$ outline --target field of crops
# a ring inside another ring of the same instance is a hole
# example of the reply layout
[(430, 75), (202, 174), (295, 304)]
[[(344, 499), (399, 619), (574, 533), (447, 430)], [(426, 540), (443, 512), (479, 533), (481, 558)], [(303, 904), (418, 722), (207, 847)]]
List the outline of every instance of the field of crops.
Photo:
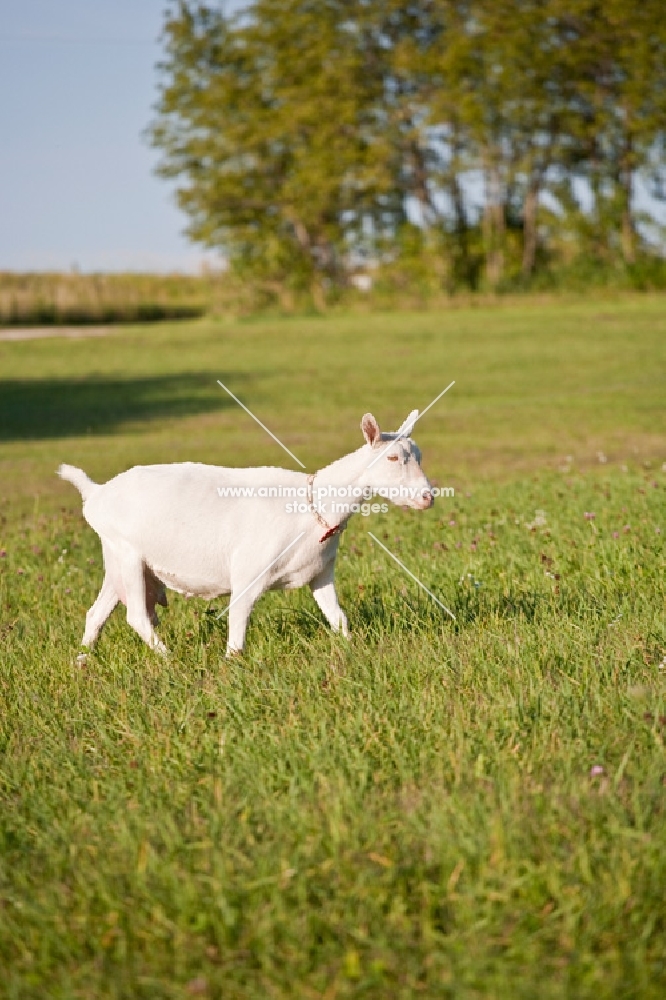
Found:
[(202, 315), (210, 307), (214, 281), (211, 276), (132, 274), (82, 274), (78, 272), (17, 273), (0, 271), (0, 326), (75, 325), (107, 323), (147, 322), (167, 319), (190, 318)]
[[(661, 998), (666, 990), (666, 627), (664, 534), (666, 530), (666, 300), (660, 296), (436, 312), (124, 327), (104, 338), (0, 344), (0, 992), (8, 998), (378, 998)], [(362, 443), (358, 421), (370, 409), (387, 430), (457, 381), (416, 427), (426, 473), (456, 493), (425, 513), (399, 510), (352, 521), (342, 540), (337, 587), (353, 633), (348, 643), (330, 632), (308, 591), (269, 593), (253, 610), (245, 656), (225, 661), (226, 598), (207, 604), (171, 595), (159, 630), (173, 654), (166, 662), (151, 653), (116, 611), (84, 667), (75, 662), (85, 614), (102, 580), (100, 543), (81, 517), (78, 493), (53, 475), (60, 461), (80, 465), (99, 482), (136, 463), (192, 460), (229, 465), (295, 465), (220, 387), (219, 378), (313, 471)], [(369, 536), (371, 530), (457, 617), (451, 620)]]

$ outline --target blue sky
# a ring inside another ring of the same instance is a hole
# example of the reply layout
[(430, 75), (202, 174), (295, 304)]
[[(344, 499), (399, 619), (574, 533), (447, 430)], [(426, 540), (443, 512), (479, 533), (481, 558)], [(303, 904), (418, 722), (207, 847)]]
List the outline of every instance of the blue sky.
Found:
[(166, 0), (8, 0), (0, 5), (0, 269), (68, 269), (75, 264), (82, 270), (196, 270), (205, 255), (181, 234), (187, 221), (175, 206), (172, 187), (152, 173), (157, 157), (140, 135), (151, 118), (151, 108), (156, 98), (156, 63), (160, 56), (159, 38)]

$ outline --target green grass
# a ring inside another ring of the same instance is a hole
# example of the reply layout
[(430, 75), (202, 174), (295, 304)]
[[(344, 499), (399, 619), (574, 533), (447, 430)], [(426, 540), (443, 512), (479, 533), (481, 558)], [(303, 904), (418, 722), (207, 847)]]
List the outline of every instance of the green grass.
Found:
[[(664, 378), (666, 309), (655, 299), (348, 318), (176, 326), (121, 331), (105, 340), (0, 344), (0, 730), (0, 995), (15, 998), (408, 998), (659, 998), (666, 988), (666, 680)], [(368, 408), (389, 427), (456, 378), (456, 386), (418, 425), (425, 469), (457, 494), (424, 514), (399, 511), (353, 522), (343, 538), (337, 585), (353, 631), (349, 645), (329, 632), (308, 592), (267, 594), (253, 612), (245, 657), (225, 661), (224, 599), (207, 604), (171, 596), (160, 630), (174, 654), (166, 664), (152, 655), (116, 612), (84, 669), (74, 664), (85, 613), (101, 581), (100, 545), (80, 517), (77, 495), (52, 475), (60, 460), (80, 464), (99, 480), (137, 462), (173, 460), (292, 464), (215, 383), (220, 377), (313, 469), (360, 442), (359, 417)], [(369, 528), (457, 615), (454, 623), (369, 538)]]

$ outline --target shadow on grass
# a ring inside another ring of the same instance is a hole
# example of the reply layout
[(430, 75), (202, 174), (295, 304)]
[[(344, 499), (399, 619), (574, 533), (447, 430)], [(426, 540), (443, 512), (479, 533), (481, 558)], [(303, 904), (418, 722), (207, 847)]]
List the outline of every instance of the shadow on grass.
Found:
[(0, 380), (0, 441), (27, 439), (43, 439), (107, 433), (126, 423), (192, 415), (225, 409), (236, 405), (215, 381), (218, 377), (237, 388), (247, 384), (251, 377), (245, 373), (233, 372), (222, 373), (206, 371), (147, 377), (122, 378), (98, 375), (81, 378), (14, 379)]
[(454, 621), (427, 596), (414, 593), (407, 597), (377, 586), (363, 595), (351, 613), (357, 626), (367, 630), (411, 633), (430, 630), (441, 622), (447, 624), (453, 632), (458, 632), (476, 622), (482, 622), (496, 618), (503, 620), (519, 619), (532, 624), (553, 599), (549, 595), (529, 591), (508, 596), (485, 593), (464, 587), (454, 588), (448, 596), (440, 592), (439, 597), (456, 617)]

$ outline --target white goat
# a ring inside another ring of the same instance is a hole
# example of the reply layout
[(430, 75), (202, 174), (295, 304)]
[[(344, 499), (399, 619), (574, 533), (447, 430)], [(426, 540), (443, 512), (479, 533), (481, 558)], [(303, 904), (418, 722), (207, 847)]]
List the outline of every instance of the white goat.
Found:
[[(367, 444), (312, 475), (273, 467), (238, 469), (187, 463), (134, 467), (103, 484), (95, 484), (82, 470), (63, 464), (57, 474), (75, 485), (83, 497), (83, 516), (101, 538), (105, 575), (100, 593), (87, 614), (82, 646), (91, 647), (119, 600), (127, 606), (127, 621), (151, 648), (166, 654), (166, 648), (153, 629), (158, 623), (154, 605), (166, 606), (165, 587), (187, 595), (211, 599), (230, 592), (227, 656), (243, 650), (248, 619), (255, 601), (269, 589), (291, 589), (310, 584), (315, 600), (333, 629), (348, 635), (347, 620), (338, 602), (334, 584), (334, 567), (341, 533), (352, 512), (340, 512), (342, 504), (331, 514), (332, 505), (316, 505), (316, 499), (346, 492), (349, 498), (374, 491), (402, 505), (425, 510), (433, 504), (432, 490), (420, 466), (420, 451), (408, 435), (419, 413), (414, 410), (395, 434), (382, 434), (374, 417), (367, 413), (360, 424)], [(301, 499), (290, 514), (284, 501), (285, 489)], [(270, 491), (283, 496), (265, 496)]]

